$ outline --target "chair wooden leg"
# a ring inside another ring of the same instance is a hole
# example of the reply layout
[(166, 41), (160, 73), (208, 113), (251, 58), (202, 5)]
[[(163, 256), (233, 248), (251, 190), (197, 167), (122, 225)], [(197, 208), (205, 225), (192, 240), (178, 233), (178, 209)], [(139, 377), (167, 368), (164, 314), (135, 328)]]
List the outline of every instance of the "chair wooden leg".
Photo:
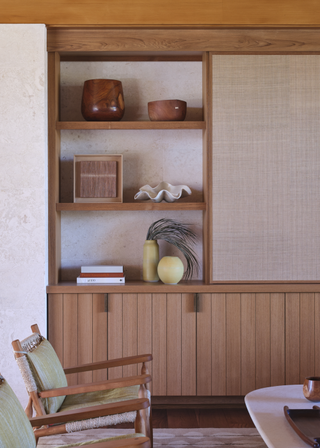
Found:
[[(135, 431), (143, 434), (149, 437), (151, 444), (151, 448), (153, 444), (152, 434), (151, 419), (151, 405), (148, 409), (144, 409), (137, 411), (137, 415), (135, 423)], [(145, 385), (141, 384), (139, 389), (138, 396), (140, 398), (148, 398), (147, 390), (146, 389)]]

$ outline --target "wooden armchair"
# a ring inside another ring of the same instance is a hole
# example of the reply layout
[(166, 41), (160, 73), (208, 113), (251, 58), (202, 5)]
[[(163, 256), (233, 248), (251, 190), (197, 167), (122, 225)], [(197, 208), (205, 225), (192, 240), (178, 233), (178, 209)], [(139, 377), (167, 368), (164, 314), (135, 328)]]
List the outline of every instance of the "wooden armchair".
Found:
[[(152, 441), (151, 406), (138, 410), (126, 407), (126, 403), (134, 406), (137, 399), (147, 399), (150, 404), (150, 393), (146, 385), (151, 381), (151, 377), (148, 373), (145, 363), (152, 360), (152, 355), (141, 355), (94, 363), (66, 369), (64, 370), (53, 348), (47, 339), (42, 336), (37, 325), (33, 325), (31, 329), (33, 334), (22, 341), (18, 340), (12, 341), (15, 357), (29, 395), (29, 401), (25, 411), (31, 422), (34, 408), (37, 417), (59, 413), (67, 416), (76, 412), (83, 417), (57, 424), (53, 427), (44, 427), (37, 430), (37, 437), (52, 434), (60, 434), (113, 425), (123, 422), (134, 422), (136, 432), (144, 434)], [(66, 374), (107, 368), (136, 363), (142, 363), (141, 375), (130, 377), (73, 386), (67, 384)], [(105, 413), (105, 406), (108, 405), (108, 409), (119, 409), (120, 404), (124, 405), (119, 412)]]
[[(53, 424), (72, 419), (82, 418), (81, 412), (67, 413), (60, 413), (47, 416), (28, 419), (19, 401), (15, 395), (7, 381), (0, 375), (0, 444), (1, 448), (35, 448), (37, 443), (38, 434), (38, 430), (33, 431), (32, 426), (38, 427), (44, 425)], [(97, 448), (150, 448), (150, 440), (142, 434), (135, 433), (127, 436), (126, 438), (118, 437), (90, 441), (81, 447), (88, 448), (93, 446)], [(150, 405), (147, 399), (137, 399), (127, 407), (131, 409), (135, 408), (138, 411), (146, 408)], [(105, 407), (104, 415), (114, 412), (119, 412), (127, 406), (122, 401), (122, 403), (118, 403), (119, 407), (115, 406), (110, 405)], [(68, 448), (77, 446), (77, 444), (67, 444)]]

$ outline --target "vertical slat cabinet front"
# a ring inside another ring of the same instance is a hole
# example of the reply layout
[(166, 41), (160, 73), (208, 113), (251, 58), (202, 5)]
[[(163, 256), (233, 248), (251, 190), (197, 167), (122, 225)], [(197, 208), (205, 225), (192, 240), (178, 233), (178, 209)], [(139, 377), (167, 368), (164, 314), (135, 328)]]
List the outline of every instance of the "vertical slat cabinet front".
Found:
[[(63, 294), (63, 313), (64, 317), (63, 321), (64, 353), (63, 366), (64, 368), (78, 366), (78, 301), (77, 294)], [(78, 384), (78, 374), (77, 373), (68, 375), (68, 384), (73, 385)]]
[(285, 385), (285, 295), (282, 293), (273, 293), (271, 296), (271, 377), (270, 386)]
[[(122, 356), (124, 357), (133, 356), (138, 354), (138, 294), (123, 294), (123, 334), (122, 338), (123, 342), (123, 347)], [(133, 364), (135, 365), (123, 366), (123, 377), (136, 376), (138, 373), (137, 365)]]
[(242, 294), (241, 297), (241, 367), (241, 394), (245, 395), (249, 392), (255, 389), (256, 379), (256, 299), (255, 294)]
[(212, 392), (211, 389), (212, 373), (211, 371), (212, 367), (211, 363), (212, 359), (212, 317), (211, 313), (212, 307), (211, 298), (211, 294), (199, 294), (196, 298), (196, 306), (197, 332), (196, 336), (197, 348), (197, 383), (196, 387), (198, 396), (210, 396)]
[(64, 342), (63, 331), (63, 294), (48, 294), (48, 339), (55, 350), (60, 361), (63, 366), (63, 346)]
[(166, 333), (167, 341), (167, 355), (166, 359), (167, 369), (167, 395), (174, 395), (178, 396), (181, 395), (182, 386), (181, 379), (181, 368), (182, 348), (181, 317), (182, 313), (181, 304), (181, 294), (167, 294), (167, 335)]
[(271, 322), (270, 317), (271, 311), (270, 294), (264, 293), (256, 294), (256, 371), (256, 389), (270, 386), (271, 382)]
[(315, 327), (319, 322), (319, 314), (316, 313), (319, 309), (318, 294), (310, 293), (294, 293), (286, 295), (286, 384), (296, 384), (303, 383), (306, 376), (310, 376), (319, 375), (319, 371), (316, 368), (318, 364), (319, 350), (319, 344), (316, 338), (320, 331)]
[[(107, 309), (108, 299), (107, 294), (93, 294), (93, 301), (92, 305), (93, 309), (92, 314), (93, 315), (92, 322), (92, 338), (93, 342), (92, 353), (92, 358), (93, 362), (96, 362), (106, 360), (108, 357), (108, 349), (107, 345), (108, 337), (108, 316)], [(93, 382), (107, 380), (107, 369), (102, 369), (100, 370), (93, 371)]]
[(167, 313), (167, 302), (166, 294), (152, 294), (152, 333), (153, 375), (152, 388), (154, 396), (166, 396), (167, 392), (167, 370), (166, 366), (167, 346), (167, 323), (166, 319)]
[(241, 395), (241, 378), (240, 374), (241, 370), (241, 332), (240, 309), (240, 294), (226, 294), (226, 353), (227, 358), (226, 362), (227, 366), (227, 395)]
[[(78, 365), (92, 363), (93, 359), (93, 340), (92, 336), (93, 320), (93, 294), (78, 294)], [(85, 372), (78, 373), (78, 381), (81, 385), (81, 383), (92, 383), (92, 371)]]
[[(122, 294), (108, 294), (108, 359), (112, 359), (121, 358), (123, 355), (123, 299)], [(122, 367), (117, 367), (109, 369), (108, 374), (108, 379), (121, 378), (123, 375), (123, 371)]]
[[(138, 354), (152, 354), (152, 294), (138, 294)], [(149, 374), (153, 375), (153, 361), (146, 364)], [(153, 388), (153, 381), (149, 384), (149, 389), (152, 394)], [(142, 364), (139, 364), (138, 368), (138, 372), (140, 375)]]
[(182, 300), (181, 304), (182, 308), (181, 329), (182, 342), (181, 371), (181, 394), (184, 396), (192, 396), (196, 395), (196, 318), (195, 299), (194, 294), (182, 294)]

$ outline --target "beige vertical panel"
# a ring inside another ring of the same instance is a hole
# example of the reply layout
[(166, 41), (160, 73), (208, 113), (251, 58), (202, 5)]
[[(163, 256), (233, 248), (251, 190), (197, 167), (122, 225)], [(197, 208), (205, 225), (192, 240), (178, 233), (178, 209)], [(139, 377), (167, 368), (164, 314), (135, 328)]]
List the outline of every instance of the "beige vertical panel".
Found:
[[(107, 322), (108, 318), (107, 311), (107, 294), (93, 294), (93, 313), (92, 311), (93, 319), (92, 329), (93, 339), (93, 357), (93, 362), (102, 361), (107, 359)], [(107, 368), (106, 369), (93, 371), (93, 382), (107, 380)]]
[(181, 391), (182, 395), (188, 395), (186, 396), (196, 395), (196, 321), (195, 298), (195, 294), (182, 294), (182, 330), (182, 356), (181, 360), (182, 366), (181, 376), (182, 380), (182, 386)]
[(240, 294), (226, 294), (226, 322), (227, 342), (226, 346), (227, 350), (227, 395), (241, 395), (241, 347), (240, 343), (241, 339), (240, 322)]
[[(63, 324), (64, 346), (63, 356), (64, 355), (63, 365), (65, 368), (69, 367), (73, 367), (78, 365), (78, 346), (77, 342), (78, 338), (78, 320), (77, 316), (78, 312), (77, 305), (78, 305), (77, 294), (64, 294), (63, 299), (63, 311), (64, 319)], [(78, 384), (78, 374), (72, 374), (67, 377), (69, 385), (73, 385)]]
[[(93, 341), (92, 336), (92, 326), (93, 322), (92, 307), (92, 300), (93, 302), (92, 294), (78, 294), (78, 365), (84, 364), (92, 362), (92, 345)], [(92, 382), (92, 372), (88, 372), (78, 373), (78, 379), (79, 383), (88, 383)]]
[[(122, 346), (123, 348), (123, 303), (122, 294), (108, 294), (108, 359), (112, 359), (121, 358), (123, 355)], [(122, 377), (122, 367), (116, 367), (108, 370), (108, 379), (118, 378)]]
[(167, 395), (173, 395), (178, 396), (182, 394), (181, 371), (182, 344), (181, 315), (182, 310), (181, 305), (181, 294), (167, 294)]
[[(138, 354), (152, 354), (152, 298), (151, 294), (138, 294)], [(153, 362), (147, 362), (146, 365), (150, 374), (153, 375)], [(140, 375), (142, 364), (139, 364), (138, 368), (138, 372)], [(152, 394), (152, 389), (153, 383), (151, 382), (149, 386)]]
[[(208, 315), (206, 325), (208, 334), (211, 330), (211, 354), (209, 354), (206, 369), (210, 369), (212, 365), (212, 375), (210, 375), (210, 371), (205, 371), (209, 381), (211, 376), (211, 392), (212, 396), (219, 395), (226, 395), (227, 393), (226, 377), (227, 373), (226, 366), (226, 301), (225, 294), (213, 294), (208, 296), (208, 307), (211, 301), (211, 313), (209, 308), (208, 311)], [(207, 342), (208, 348), (210, 351), (210, 338)], [(202, 340), (203, 344), (205, 344), (207, 340)], [(210, 321), (210, 315), (211, 317), (211, 324)]]
[(166, 335), (167, 330), (166, 317), (167, 310), (166, 307), (166, 294), (153, 294), (152, 299), (152, 311), (153, 333), (152, 343), (153, 361), (153, 395), (158, 396), (167, 394), (166, 357), (167, 352)]
[(299, 329), (300, 335), (300, 383), (303, 383), (306, 376), (314, 376), (315, 360), (314, 344), (315, 332), (314, 324), (315, 322), (315, 314), (314, 293), (300, 293), (300, 325)]
[(63, 294), (48, 294), (48, 339), (55, 350), (60, 361), (62, 365), (64, 361), (63, 356)]
[(199, 294), (197, 300), (197, 396), (206, 395), (211, 395), (212, 379), (211, 372), (212, 364), (212, 335), (211, 331), (212, 327), (211, 322), (212, 315), (211, 314), (211, 294)]
[(271, 313), (270, 294), (266, 293), (264, 294), (256, 294), (256, 388), (268, 387), (271, 383), (271, 322), (270, 317)]
[(255, 313), (255, 307), (256, 303), (255, 298), (255, 294), (242, 294), (241, 297), (241, 394), (245, 395), (249, 392), (255, 389), (256, 375), (256, 368), (255, 364), (256, 352), (256, 336), (255, 332), (256, 328)]
[(319, 201), (320, 179), (319, 173), (320, 153), (319, 149), (320, 141), (319, 123), (320, 111), (320, 55), (212, 55), (212, 194), (212, 276), (213, 280), (229, 281), (276, 280), (314, 280), (319, 278), (320, 272), (319, 254), (320, 250), (320, 235), (317, 224), (320, 220), (320, 208), (315, 206)]
[(315, 357), (314, 355), (315, 361), (315, 374), (316, 376), (320, 376), (320, 293), (316, 293), (315, 296)]
[[(137, 294), (123, 294), (123, 357), (132, 356), (138, 354), (138, 298)], [(136, 376), (138, 373), (137, 365), (131, 365), (127, 366), (123, 366), (123, 377)]]
[(286, 296), (286, 384), (298, 384), (299, 382), (300, 371), (299, 367), (300, 363), (299, 361), (300, 357), (299, 324), (300, 319), (299, 316), (300, 307), (299, 304), (299, 293), (287, 293)]
[(271, 386), (281, 385), (285, 384), (285, 301), (284, 294), (273, 293), (270, 298), (271, 300)]

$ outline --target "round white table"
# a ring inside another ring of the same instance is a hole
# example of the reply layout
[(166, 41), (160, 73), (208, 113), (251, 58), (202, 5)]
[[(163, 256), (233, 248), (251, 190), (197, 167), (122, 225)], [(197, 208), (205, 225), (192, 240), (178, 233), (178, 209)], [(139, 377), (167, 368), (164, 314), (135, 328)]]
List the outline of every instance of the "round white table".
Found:
[(302, 441), (289, 424), (286, 419), (283, 408), (286, 404), (290, 409), (312, 409), (314, 404), (320, 404), (309, 401), (304, 397), (303, 392), (302, 385), (287, 385), (281, 386), (269, 387), (253, 391), (246, 395), (245, 399), (245, 403), (249, 413), (258, 431), (266, 444), (270, 448), (307, 448), (309, 445)]

